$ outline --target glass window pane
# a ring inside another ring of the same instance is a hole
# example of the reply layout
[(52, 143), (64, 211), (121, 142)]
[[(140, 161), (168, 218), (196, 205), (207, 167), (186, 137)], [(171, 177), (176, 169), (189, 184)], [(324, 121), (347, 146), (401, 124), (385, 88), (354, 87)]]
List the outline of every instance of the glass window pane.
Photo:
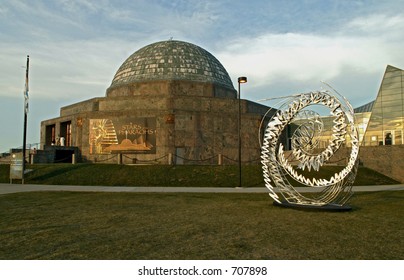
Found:
[(386, 79), (396, 77), (401, 77), (402, 73), (402, 71), (389, 71), (388, 73), (387, 71), (384, 77), (384, 79)]
[(398, 100), (401, 104), (401, 92), (400, 94), (386, 95), (384, 94), (382, 98), (383, 100), (383, 104), (384, 106), (384, 102), (389, 101), (395, 100), (397, 104), (397, 102)]
[(403, 143), (403, 137), (402, 132), (403, 134), (402, 130), (396, 130), (395, 133), (395, 143), (393, 144), (398, 145), (404, 144)]
[(401, 87), (397, 87), (399, 88), (395, 88), (383, 89), (382, 88), (381, 93), (383, 97), (387, 95), (396, 95), (400, 96), (402, 94), (402, 90)]
[(395, 99), (389, 99), (391, 100), (387, 99), (386, 101), (383, 97), (383, 101), (382, 103), (383, 107), (383, 111), (386, 111), (387, 108), (387, 111), (389, 107), (396, 107), (398, 106), (402, 108), (401, 100)]
[[(401, 117), (403, 116), (403, 112), (402, 110), (399, 110), (395, 111), (390, 111), (385, 113), (384, 116), (385, 119), (390, 118)], [(391, 107), (394, 108), (396, 107)]]
[(392, 89), (400, 89), (401, 87), (401, 83), (391, 83), (383, 82), (382, 87), (381, 85), (381, 90)]

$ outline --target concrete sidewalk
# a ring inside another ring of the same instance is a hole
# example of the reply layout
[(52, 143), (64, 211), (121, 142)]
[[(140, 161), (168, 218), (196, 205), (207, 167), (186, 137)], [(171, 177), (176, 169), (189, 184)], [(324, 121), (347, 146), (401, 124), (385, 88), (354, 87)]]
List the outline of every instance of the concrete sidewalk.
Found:
[[(107, 186), (79, 186), (57, 185), (41, 185), (23, 184), (25, 185), (17, 184), (0, 184), (0, 194), (5, 194), (22, 192), (45, 191), (61, 191), (84, 192), (131, 192), (146, 193), (144, 192), (153, 193), (267, 193), (268, 189), (264, 187), (256, 188), (228, 188), (206, 187), (136, 187), (114, 186), (113, 187)], [(387, 185), (365, 186), (357, 186), (353, 187), (353, 192), (378, 191), (385, 191), (404, 190), (404, 184), (397, 185)], [(299, 188), (301, 187), (295, 189), (300, 192), (317, 192), (322, 190), (324, 188)]]

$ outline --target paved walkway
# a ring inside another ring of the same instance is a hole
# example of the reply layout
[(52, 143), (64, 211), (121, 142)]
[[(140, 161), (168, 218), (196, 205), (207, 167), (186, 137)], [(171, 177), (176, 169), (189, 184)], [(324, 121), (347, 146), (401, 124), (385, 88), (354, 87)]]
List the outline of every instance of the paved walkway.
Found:
[[(56, 185), (41, 185), (23, 184), (25, 185), (17, 184), (0, 184), (0, 194), (5, 194), (22, 192), (45, 191), (62, 191), (85, 192), (146, 192), (153, 193), (151, 192), (168, 193), (267, 193), (268, 191), (266, 187), (254, 188), (227, 188), (205, 187), (132, 187), (116, 186), (112, 187), (108, 186), (78, 186)], [(374, 191), (385, 191), (404, 190), (404, 184), (397, 185), (388, 185), (366, 186), (357, 186), (353, 187), (353, 192)], [(317, 192), (323, 188), (296, 188), (297, 191), (302, 192)]]

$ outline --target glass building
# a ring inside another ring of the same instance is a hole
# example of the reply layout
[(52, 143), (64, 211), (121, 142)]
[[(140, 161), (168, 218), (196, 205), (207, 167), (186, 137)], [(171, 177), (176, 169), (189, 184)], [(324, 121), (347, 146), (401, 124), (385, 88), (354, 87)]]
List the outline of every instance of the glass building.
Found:
[[(388, 65), (385, 72), (378, 94), (375, 100), (354, 109), (355, 117), (355, 122), (357, 125), (361, 146), (398, 145), (404, 144), (403, 134), (404, 112), (404, 70)], [(317, 148), (326, 148), (329, 144), (329, 140), (331, 137), (334, 117), (328, 116), (321, 116), (321, 130), (315, 138)], [(302, 124), (302, 120), (297, 118), (288, 126), (288, 142), (287, 149), (291, 149), (291, 140), (297, 128)], [(349, 136), (347, 136), (346, 146), (351, 146)]]
[(354, 110), (357, 116), (357, 123), (365, 128), (364, 135), (362, 141), (362, 146), (391, 145), (399, 145), (403, 144), (403, 132), (404, 110), (404, 70), (388, 65), (385, 72), (376, 100), (370, 104), (369, 103)]

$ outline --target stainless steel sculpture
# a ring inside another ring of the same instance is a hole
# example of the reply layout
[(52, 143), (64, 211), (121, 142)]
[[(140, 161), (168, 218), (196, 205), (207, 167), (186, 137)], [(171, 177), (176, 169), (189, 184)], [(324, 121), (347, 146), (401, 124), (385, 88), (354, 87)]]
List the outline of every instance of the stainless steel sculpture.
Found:
[[(358, 132), (354, 122), (354, 110), (347, 100), (336, 92), (334, 94), (326, 90), (293, 95), (288, 98), (269, 121), (265, 128), (262, 145), (261, 160), (265, 185), (269, 189), (269, 194), (277, 203), (282, 204), (321, 207), (328, 205), (343, 206), (352, 195), (352, 185), (357, 172), (359, 147)], [(347, 164), (340, 172), (336, 173), (329, 179), (308, 178), (301, 174), (301, 170), (318, 171), (348, 139), (351, 147)], [(310, 105), (319, 105), (329, 109), (330, 113), (333, 118), (332, 135), (327, 141), (327, 145), (324, 149), (319, 147), (319, 141), (324, 129), (322, 119), (319, 114), (309, 109)], [(290, 162), (290, 158), (285, 155), (285, 148), (280, 139), (282, 134), (293, 121), (295, 129), (290, 141), (291, 157), (299, 163), (293, 166)], [(316, 194), (309, 197), (299, 193), (291, 183), (291, 179), (307, 187), (320, 188)], [(283, 198), (278, 196), (277, 191)]]

